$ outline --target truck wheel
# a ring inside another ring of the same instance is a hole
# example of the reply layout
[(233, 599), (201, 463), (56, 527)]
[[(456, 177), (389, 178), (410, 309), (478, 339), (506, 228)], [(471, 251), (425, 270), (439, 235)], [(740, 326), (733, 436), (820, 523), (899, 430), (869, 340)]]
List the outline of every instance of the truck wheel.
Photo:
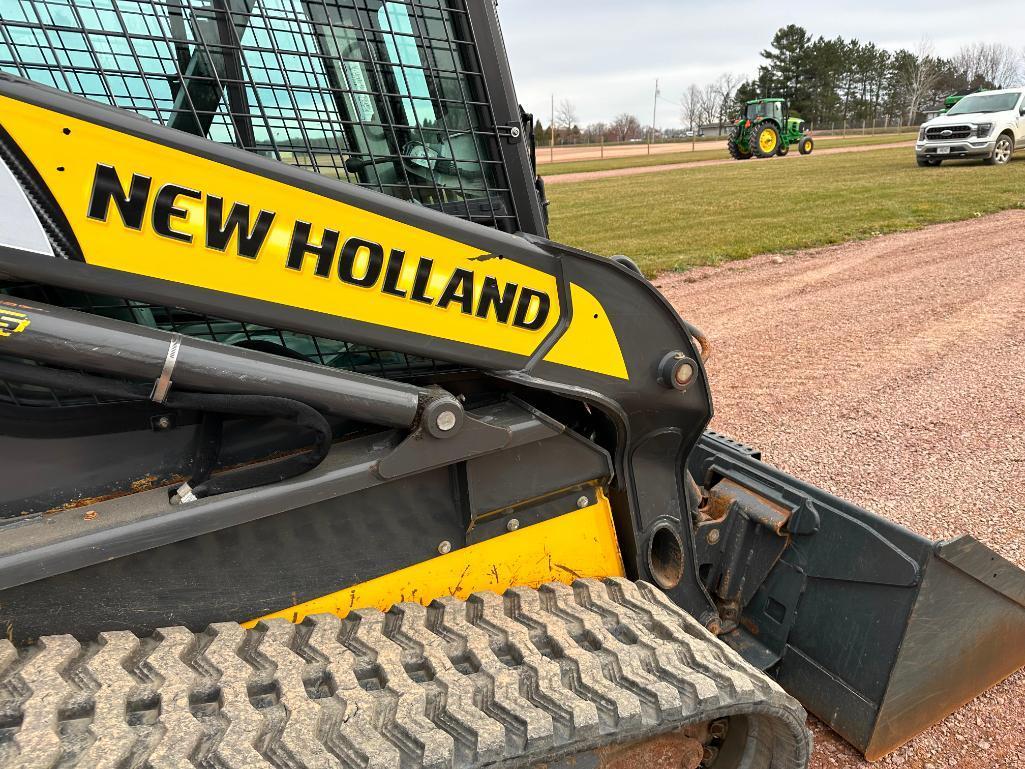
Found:
[(782, 141), (778, 150), (777, 153), (780, 157), (786, 156), (788, 154), (790, 147), (786, 141)]
[(990, 165), (1005, 165), (1010, 161), (1013, 155), (1014, 147), (1012, 139), (1006, 134), (1001, 134), (997, 140), (992, 155), (984, 161)]
[(748, 143), (749, 147), (756, 156), (760, 158), (767, 158), (771, 157), (777, 153), (781, 145), (781, 138), (778, 130), (772, 123), (763, 123), (752, 130)]
[(926, 157), (917, 157), (916, 159), (918, 167), (935, 167), (940, 165), (941, 161), (937, 159)]
[(809, 136), (804, 136), (799, 143), (799, 151), (801, 155), (809, 155), (813, 152), (814, 146), (814, 140)]

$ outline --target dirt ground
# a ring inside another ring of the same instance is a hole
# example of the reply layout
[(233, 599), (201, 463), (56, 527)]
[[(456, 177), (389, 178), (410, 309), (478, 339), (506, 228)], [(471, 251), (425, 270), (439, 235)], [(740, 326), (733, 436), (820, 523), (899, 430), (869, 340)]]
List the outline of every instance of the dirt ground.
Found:
[[(554, 163), (645, 155), (649, 154), (647, 142), (606, 146), (603, 151), (600, 146), (591, 145), (577, 146), (572, 145), (558, 146), (553, 149), (541, 143), (537, 148), (538, 162), (543, 163)], [(650, 154), (656, 155), (690, 151), (694, 147), (697, 151), (708, 150), (726, 150), (726, 136), (721, 140), (704, 140), (692, 143), (688, 141), (652, 145)], [(829, 136), (823, 138), (852, 140), (862, 138), (863, 134), (851, 132), (847, 137), (837, 136)]]
[[(659, 279), (656, 283), (682, 314), (707, 332), (715, 344), (710, 369), (717, 414), (713, 428), (761, 448), (767, 461), (930, 537), (944, 540), (968, 532), (1025, 567), (1025, 211), (1017, 210), (974, 220), (789, 255), (762, 257)], [(912, 769), (1025, 768), (1025, 674), (1020, 671), (877, 764)], [(816, 769), (869, 766), (837, 736), (813, 720), (817, 744), (812, 766)], [(1025, 643), (1025, 639), (1006, 639), (1009, 645)]]
[[(792, 161), (803, 156), (792, 150), (787, 156), (758, 160), (738, 161), (728, 158), (650, 166), (646, 166), (564, 174), (544, 177), (546, 186), (616, 177), (631, 176), (707, 166), (713, 166), (744, 162), (755, 163)], [(915, 146), (913, 142), (904, 141), (891, 143), (845, 147), (836, 147), (816, 150), (811, 157), (823, 155), (840, 154)]]

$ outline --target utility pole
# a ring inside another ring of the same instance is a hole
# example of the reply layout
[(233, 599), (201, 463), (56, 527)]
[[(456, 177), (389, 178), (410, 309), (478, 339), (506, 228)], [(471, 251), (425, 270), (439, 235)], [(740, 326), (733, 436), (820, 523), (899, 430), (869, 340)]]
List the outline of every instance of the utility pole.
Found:
[(653, 115), (652, 122), (649, 134), (648, 151), (647, 155), (651, 155), (652, 144), (654, 140), (655, 126), (657, 115), (657, 101), (660, 94), (659, 85), (659, 80), (656, 78), (655, 91), (653, 103)]
[(550, 146), (550, 161), (554, 162), (555, 131), (555, 98), (553, 93), (551, 99), (551, 123)]

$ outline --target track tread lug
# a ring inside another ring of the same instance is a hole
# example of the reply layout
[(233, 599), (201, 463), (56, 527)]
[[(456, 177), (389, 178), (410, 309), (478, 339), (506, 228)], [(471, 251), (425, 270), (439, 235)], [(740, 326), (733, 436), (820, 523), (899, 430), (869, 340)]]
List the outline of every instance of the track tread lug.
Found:
[(18, 769), (48, 769), (56, 763), (62, 752), (62, 742), (58, 732), (60, 711), (66, 701), (76, 693), (77, 689), (69, 684), (62, 673), (79, 654), (82, 647), (71, 636), (55, 636), (39, 640), (39, 652), (28, 659), (17, 672), (17, 677), (29, 693), (22, 707), (23, 721), (13, 739), (18, 751), (12, 765)]
[(426, 769), (451, 766), (454, 752), (454, 740), (450, 735), (440, 729), (426, 716), (427, 700), (425, 692), (408, 675), (402, 664), (402, 648), (384, 634), (385, 615), (378, 611), (362, 609), (350, 614), (344, 622), (352, 626), (352, 634), (347, 645), (356, 644), (383, 673), (385, 690), (394, 700), (381, 731), (404, 755), (403, 763), (418, 762)]
[(509, 754), (546, 751), (554, 744), (554, 724), (550, 714), (533, 704), (522, 695), (523, 676), (517, 671), (502, 663), (491, 648), (488, 634), (470, 622), (467, 615), (472, 609), (472, 605), (448, 596), (432, 602), (428, 621), (436, 633), (456, 640), (455, 651), (465, 660), (465, 664), (476, 664), (479, 668), (478, 675), (484, 675), (488, 682), (481, 694), (484, 711), (504, 725)]
[(196, 636), (183, 627), (160, 629), (154, 636), (156, 646), (139, 665), (140, 670), (156, 681), (161, 695), (158, 727), (161, 731), (161, 736), (150, 752), (147, 763), (154, 769), (171, 769), (190, 766), (189, 759), (206, 739), (206, 732), (190, 708), (190, 694), (203, 688), (203, 678), (184, 661), (185, 656), (197, 642)]
[(390, 638), (405, 648), (403, 657), (425, 675), (431, 675), (443, 691), (439, 693), (440, 711), (431, 719), (452, 735), (456, 748), (465, 755), (476, 756), (476, 761), (490, 763), (501, 758), (505, 752), (505, 729), (501, 724), (476, 706), (477, 699), (483, 700), (483, 694), (479, 697), (471, 679), (457, 670), (445, 652), (443, 639), (428, 629), (428, 610), (420, 604), (404, 603), (393, 608), (387, 617), (396, 619), (388, 633)]
[(84, 648), (69, 636), (52, 636), (23, 651), (0, 641), (0, 711), (12, 724), (0, 749), (0, 768), (173, 769), (476, 769), (542, 764), (613, 742), (630, 741), (731, 714), (749, 715), (749, 765), (773, 769), (806, 769), (812, 747), (803, 709), (774, 683), (750, 667), (654, 587), (618, 578), (510, 589), (503, 596), (482, 591), (464, 601), (442, 597), (429, 605), (399, 604), (386, 613), (363, 608), (340, 620), (334, 616), (310, 616), (299, 627), (282, 620), (263, 621), (248, 631), (233, 623), (215, 624), (199, 635), (182, 628), (163, 629), (143, 641), (126, 632), (105, 633)]
[(467, 605), (474, 610), (472, 623), (486, 630), (500, 647), (504, 645), (503, 657), (515, 652), (526, 675), (523, 690), (527, 699), (550, 714), (556, 724), (556, 743), (562, 743), (573, 737), (589, 739), (598, 736), (599, 720), (596, 706), (591, 702), (578, 696), (570, 689), (563, 685), (561, 669), (555, 662), (541, 654), (531, 641), (526, 628), (506, 614), (506, 600), (491, 592), (472, 594)]
[(594, 703), (597, 708), (603, 731), (639, 729), (642, 725), (641, 703), (635, 695), (605, 678), (598, 655), (581, 648), (571, 636), (563, 620), (545, 608), (543, 600), (544, 594), (534, 590), (513, 587), (506, 594), (506, 608), (512, 617), (534, 631), (530, 634), (533, 642), (551, 646), (550, 653), (558, 659), (563, 681), (579, 696)]
[(273, 619), (257, 625), (257, 631), (262, 633), (258, 651), (274, 665), (274, 678), (280, 690), (280, 702), (286, 710), (285, 721), (280, 734), (264, 751), (275, 765), (280, 767), (308, 769), (334, 769), (342, 764), (322, 744), (319, 737), (324, 716), (323, 708), (307, 695), (304, 679), (309, 664), (293, 649), (297, 641), (298, 627), (282, 619)]
[(206, 760), (225, 769), (273, 769), (273, 766), (257, 748), (256, 744), (266, 729), (266, 721), (249, 699), (248, 683), (256, 677), (256, 670), (241, 655), (243, 645), (247, 638), (246, 631), (237, 624), (219, 623), (211, 626), (206, 633), (213, 636), (210, 643), (203, 652), (203, 656), (220, 674), (219, 681), (222, 703), (219, 713), (227, 719), (227, 727)]
[(311, 628), (305, 646), (325, 661), (325, 671), (332, 683), (334, 693), (332, 701), (340, 706), (340, 715), (331, 725), (325, 736), (325, 743), (330, 751), (339, 758), (347, 769), (388, 769), (400, 765), (400, 751), (378, 731), (377, 720), (378, 701), (362, 687), (356, 677), (357, 658), (341, 641), (342, 621), (333, 615), (315, 615), (306, 618), (303, 624)]
[(100, 688), (91, 694), (95, 705), (93, 719), (90, 728), (95, 740), (78, 759), (79, 764), (99, 769), (118, 769), (129, 756), (136, 741), (136, 733), (129, 725), (126, 718), (130, 695), (139, 682), (130, 674), (125, 666), (139, 649), (140, 643), (137, 637), (129, 632), (121, 631), (101, 634), (98, 639), (102, 645), (98, 652), (85, 663), (84, 668)]

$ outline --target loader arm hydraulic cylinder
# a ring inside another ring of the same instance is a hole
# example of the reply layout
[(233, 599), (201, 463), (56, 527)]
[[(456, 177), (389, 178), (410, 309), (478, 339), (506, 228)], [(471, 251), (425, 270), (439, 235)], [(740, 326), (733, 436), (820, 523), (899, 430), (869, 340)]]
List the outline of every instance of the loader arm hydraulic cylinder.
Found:
[[(23, 331), (4, 338), (4, 353), (64, 367), (153, 382), (153, 399), (161, 403), (170, 387), (213, 393), (283, 396), (305, 403), (324, 413), (388, 427), (411, 428), (416, 423), (421, 406), (438, 399), (431, 391), (403, 383), (190, 337), (48, 305), (38, 304), (11, 307), (26, 323)], [(463, 407), (453, 398), (444, 400), (458, 422)]]

